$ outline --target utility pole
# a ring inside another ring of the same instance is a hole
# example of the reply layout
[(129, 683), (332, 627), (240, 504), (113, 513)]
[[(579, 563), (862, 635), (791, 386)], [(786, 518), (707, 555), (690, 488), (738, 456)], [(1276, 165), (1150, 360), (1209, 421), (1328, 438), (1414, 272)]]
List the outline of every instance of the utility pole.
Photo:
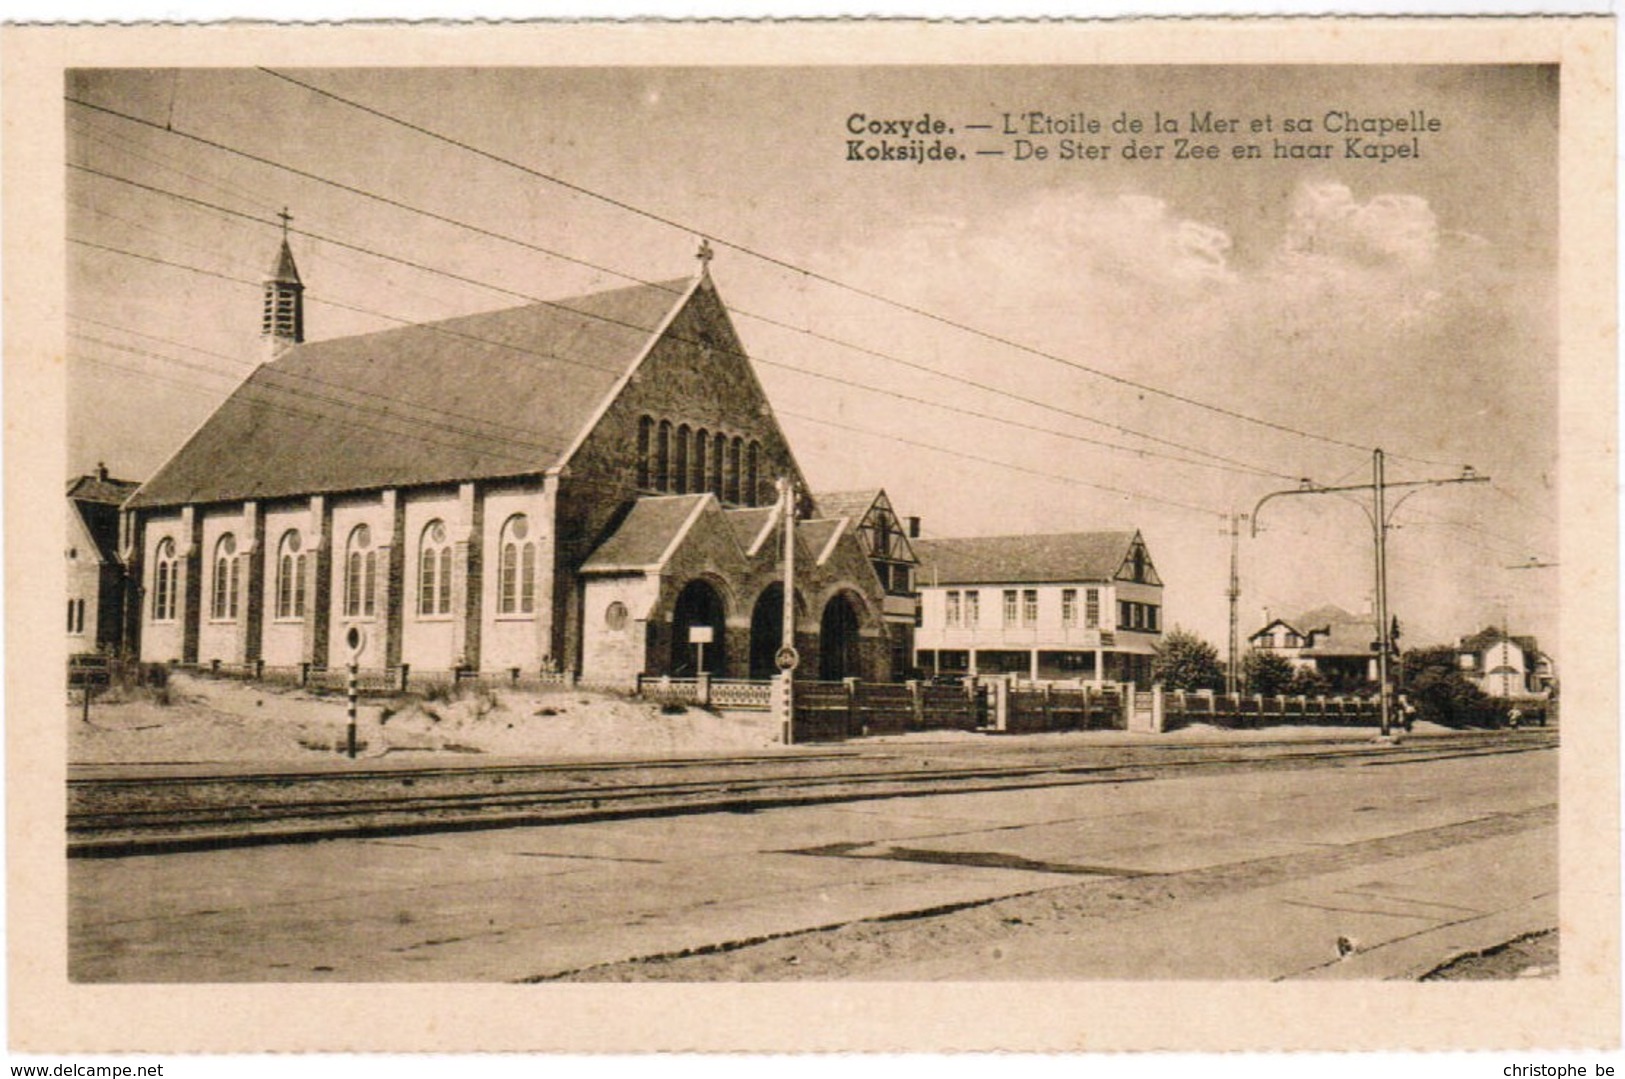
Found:
[(790, 676), (797, 664), (794, 633), (794, 561), (795, 547), (794, 543), (796, 487), (790, 480), (780, 480), (783, 505), (783, 568), (784, 572), (781, 647), (778, 666)]
[[(1259, 514), (1264, 504), (1277, 497), (1371, 491), (1372, 508), (1361, 507), (1371, 521), (1375, 551), (1376, 645), (1378, 656), (1380, 731), (1384, 738), (1390, 736), (1392, 706), (1389, 679), (1390, 654), (1392, 649), (1388, 608), (1386, 535), (1395, 512), (1404, 501), (1422, 489), (1453, 484), (1489, 482), (1489, 477), (1479, 475), (1470, 465), (1464, 466), (1460, 475), (1452, 477), (1390, 483), (1385, 480), (1385, 453), (1379, 447), (1373, 451), (1373, 481), (1369, 484), (1329, 486), (1320, 485), (1307, 478), (1302, 479), (1298, 488), (1272, 492), (1262, 497), (1255, 505), (1252, 515), (1252, 537), (1257, 535)], [(1396, 489), (1408, 489), (1391, 506), (1387, 501), (1387, 492)]]
[(1376, 448), (1373, 454), (1373, 489), (1376, 562), (1376, 628), (1377, 632), (1380, 729), (1381, 737), (1389, 737), (1391, 730), (1391, 710), (1389, 664), (1392, 645), (1388, 612), (1386, 538), (1388, 527), (1385, 484), (1385, 458), (1382, 449)]
[(1228, 665), (1226, 679), (1226, 693), (1233, 695), (1238, 692), (1239, 666), (1238, 602), (1240, 594), (1238, 563), (1239, 535), (1239, 523), (1247, 517), (1233, 512), (1229, 516), (1229, 533), (1231, 542), (1229, 587), (1227, 591), (1229, 615), (1228, 650)]

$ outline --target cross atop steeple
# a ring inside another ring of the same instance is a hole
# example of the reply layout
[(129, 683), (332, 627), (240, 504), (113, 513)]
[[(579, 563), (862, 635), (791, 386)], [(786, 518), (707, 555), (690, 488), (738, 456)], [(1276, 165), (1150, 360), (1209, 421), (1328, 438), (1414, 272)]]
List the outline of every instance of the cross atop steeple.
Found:
[(709, 262), (714, 258), (714, 251), (706, 238), (702, 237), (700, 244), (695, 256), (700, 261), (703, 272), (708, 271)]
[(289, 224), (292, 218), (288, 209), (286, 206), (276, 215), (281, 219), (283, 235), (283, 240), (286, 241), (289, 233)]

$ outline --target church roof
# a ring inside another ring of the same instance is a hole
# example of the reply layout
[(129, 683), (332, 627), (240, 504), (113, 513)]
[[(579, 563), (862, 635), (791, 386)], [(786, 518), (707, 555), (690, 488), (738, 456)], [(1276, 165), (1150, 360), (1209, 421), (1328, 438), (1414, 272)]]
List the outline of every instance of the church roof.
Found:
[(669, 314), (690, 295), (692, 282), (675, 280), (295, 346), (255, 371), (128, 503), (134, 508), (457, 482), (477, 478), (537, 474), (558, 463), (616, 383), (641, 355)]
[(912, 543), (920, 564), (917, 580), (923, 585), (1089, 581), (1113, 580), (1123, 563), (1137, 534), (1131, 530), (1039, 535), (1025, 535), (919, 540)]
[(640, 497), (615, 532), (594, 550), (582, 567), (582, 572), (611, 572), (646, 569), (661, 564), (674, 542), (683, 535), (701, 504), (713, 496), (702, 493), (690, 495)]

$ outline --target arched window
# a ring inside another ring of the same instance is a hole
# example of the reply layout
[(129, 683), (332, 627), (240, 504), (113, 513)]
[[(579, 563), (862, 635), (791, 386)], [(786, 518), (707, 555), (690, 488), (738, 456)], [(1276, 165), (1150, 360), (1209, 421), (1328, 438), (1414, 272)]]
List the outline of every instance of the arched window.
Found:
[(291, 529), (284, 533), (279, 543), (276, 576), (276, 598), (275, 617), (279, 619), (303, 618), (305, 614), (306, 583), (306, 555), (302, 550), (302, 538), (299, 530)]
[(418, 562), (419, 568), (418, 615), (428, 616), (449, 614), (451, 609), (451, 571), (452, 559), (451, 546), (444, 523), (437, 519), (426, 525), (421, 535)]
[(759, 504), (759, 481), (760, 447), (758, 441), (752, 440), (749, 444), (747, 452), (746, 481), (744, 500), (749, 506), (755, 506)]
[(695, 433), (692, 452), (689, 491), (693, 493), (704, 493), (708, 486), (707, 461), (708, 456), (709, 434), (706, 429), (700, 428)]
[(498, 614), (533, 614), (535, 606), (536, 544), (529, 534), (528, 518), (521, 513), (508, 519), (503, 526), (500, 538), (500, 564), (498, 594)]
[(724, 501), (734, 504), (740, 503), (741, 469), (741, 461), (743, 442), (741, 437), (735, 436), (729, 444), (726, 471), (726, 482)]
[(652, 486), (651, 457), (654, 428), (654, 421), (647, 415), (640, 417), (638, 428), (637, 443), (638, 478), (636, 483), (640, 489), (647, 489)]
[(178, 563), (174, 541), (166, 537), (159, 542), (155, 553), (154, 596), (152, 617), (154, 621), (170, 621), (176, 617), (176, 595), (178, 580)]
[(669, 421), (661, 420), (658, 427), (653, 487), (660, 491), (667, 491), (671, 489), (669, 469), (671, 453), (671, 425)]
[(237, 617), (239, 574), (240, 562), (236, 555), (236, 543), (233, 535), (228, 533), (221, 536), (216, 543), (213, 564), (211, 618), (217, 620), (233, 620)]
[(688, 486), (690, 435), (690, 428), (686, 423), (677, 427), (674, 460), (672, 489), (675, 493), (682, 494), (687, 492)]
[(721, 500), (725, 491), (724, 480), (725, 466), (724, 462), (727, 444), (727, 436), (721, 432), (717, 432), (714, 437), (712, 452), (710, 487), (711, 493)]
[(352, 618), (369, 618), (376, 616), (377, 551), (373, 548), (369, 526), (362, 524), (352, 529), (346, 547), (344, 583), (344, 616)]

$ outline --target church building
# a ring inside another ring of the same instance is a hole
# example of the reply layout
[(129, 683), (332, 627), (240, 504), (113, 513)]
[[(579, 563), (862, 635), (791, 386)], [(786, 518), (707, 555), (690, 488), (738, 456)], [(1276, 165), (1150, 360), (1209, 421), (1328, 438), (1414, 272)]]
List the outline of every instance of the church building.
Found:
[(133, 598), (126, 606), (142, 660), (290, 668), (343, 666), (349, 628), (362, 631), (361, 667), (379, 669), (575, 672), (589, 682), (621, 685), (640, 673), (762, 678), (773, 671), (783, 618), (781, 480), (796, 492), (795, 610), (798, 677), (887, 679), (893, 663), (884, 587), (850, 518), (820, 513), (717, 292), (703, 244), (697, 276), (335, 339), (306, 342), (302, 284), (285, 234), (265, 286), (262, 327), (267, 359), (125, 504), (120, 543)]

